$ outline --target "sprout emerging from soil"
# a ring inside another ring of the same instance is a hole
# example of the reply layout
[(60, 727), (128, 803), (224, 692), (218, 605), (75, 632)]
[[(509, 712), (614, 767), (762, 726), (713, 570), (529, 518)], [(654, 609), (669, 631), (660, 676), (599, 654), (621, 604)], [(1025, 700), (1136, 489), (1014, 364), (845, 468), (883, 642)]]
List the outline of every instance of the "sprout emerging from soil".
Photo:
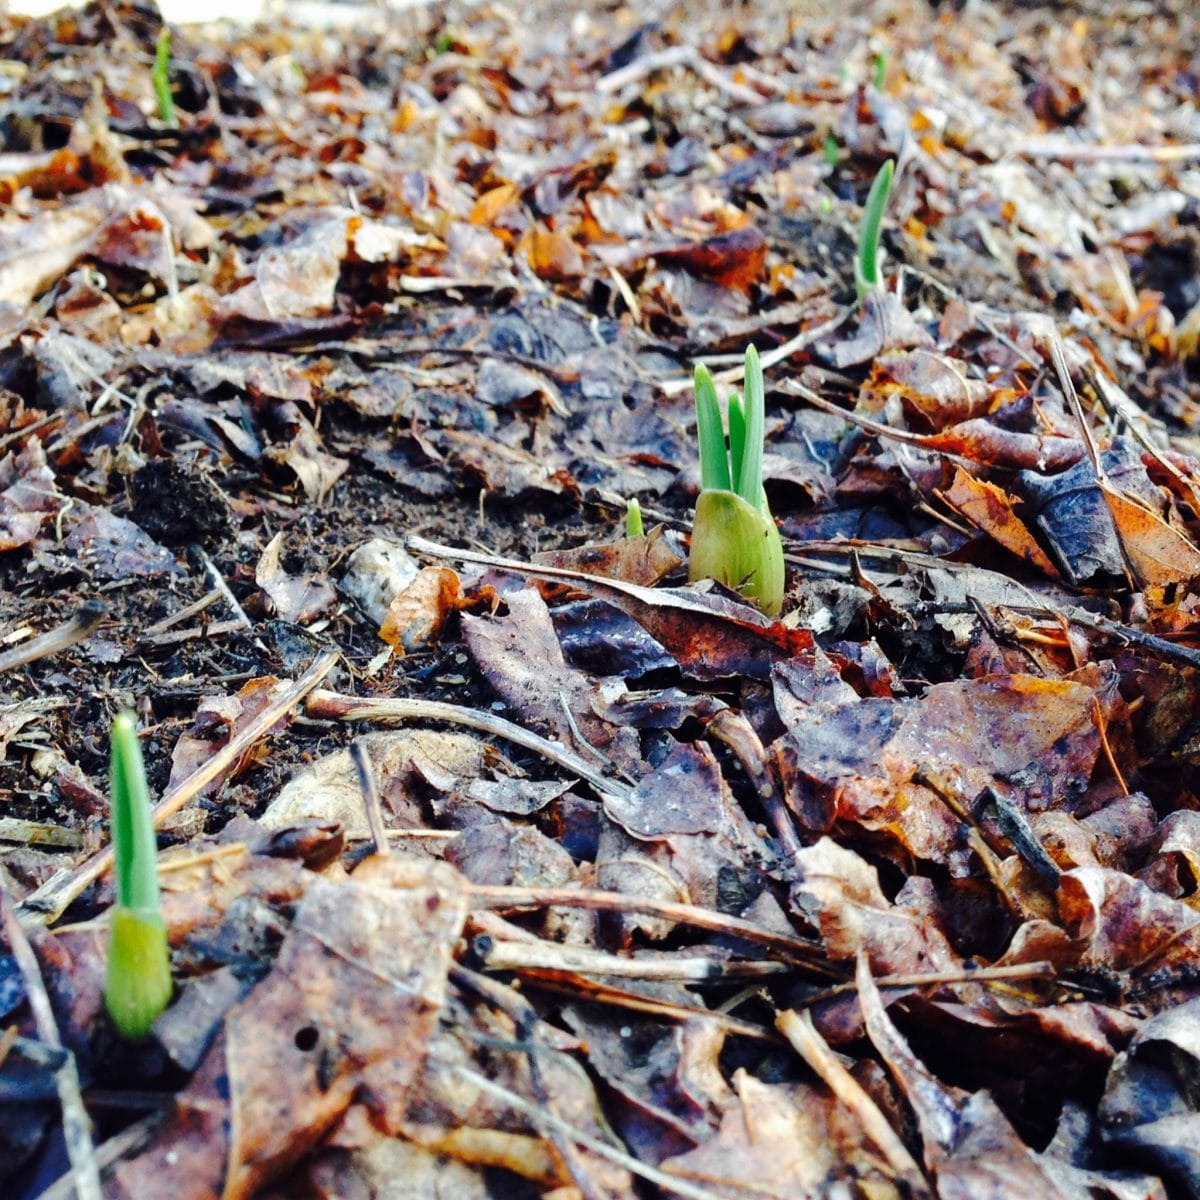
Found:
[(164, 29), (160, 34), (157, 40), (154, 66), (152, 70), (152, 80), (158, 103), (160, 120), (173, 127), (177, 124), (177, 120), (169, 76), (169, 68), (171, 44), (171, 33)]
[(857, 254), (855, 262), (855, 281), (860, 302), (868, 291), (879, 287), (881, 283), (878, 261), (880, 234), (883, 216), (889, 199), (894, 169), (894, 161), (889, 158), (878, 171), (868, 194), (860, 225)]
[(107, 1010), (120, 1033), (127, 1038), (143, 1038), (171, 998), (172, 984), (165, 926), (160, 910), (155, 841), (148, 788), (133, 714), (123, 712), (114, 719), (111, 734), (111, 817), (117, 899), (110, 915), (110, 940), (104, 993)]
[(639, 501), (632, 496), (627, 502), (625, 522), (625, 537), (632, 538), (644, 536), (644, 526)]
[(886, 84), (889, 62), (887, 53), (879, 52), (874, 59), (872, 78), (872, 85), (877, 91), (882, 91)]
[(745, 357), (745, 398), (733, 394), (729, 403), (729, 445), (728, 450), (713, 380), (707, 368), (699, 364), (695, 371), (695, 394), (702, 487), (697, 502), (691, 542), (689, 577), (693, 581), (710, 577), (738, 591), (768, 615), (777, 616), (782, 606), (785, 574), (781, 537), (769, 510), (763, 484), (763, 461), (765, 393), (763, 374), (756, 348), (749, 346)]

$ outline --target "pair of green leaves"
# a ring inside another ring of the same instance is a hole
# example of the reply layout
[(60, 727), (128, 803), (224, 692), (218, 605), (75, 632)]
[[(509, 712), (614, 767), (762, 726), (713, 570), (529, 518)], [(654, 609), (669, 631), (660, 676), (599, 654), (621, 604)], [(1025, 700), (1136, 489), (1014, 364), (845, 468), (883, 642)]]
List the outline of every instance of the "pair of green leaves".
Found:
[(744, 396), (731, 395), (728, 410), (728, 447), (712, 375), (703, 364), (696, 366), (694, 380), (702, 488), (696, 506), (688, 574), (692, 581), (710, 577), (736, 590), (770, 616), (779, 615), (786, 581), (782, 545), (763, 487), (763, 455), (765, 420), (765, 384), (757, 349), (750, 345), (745, 355)]

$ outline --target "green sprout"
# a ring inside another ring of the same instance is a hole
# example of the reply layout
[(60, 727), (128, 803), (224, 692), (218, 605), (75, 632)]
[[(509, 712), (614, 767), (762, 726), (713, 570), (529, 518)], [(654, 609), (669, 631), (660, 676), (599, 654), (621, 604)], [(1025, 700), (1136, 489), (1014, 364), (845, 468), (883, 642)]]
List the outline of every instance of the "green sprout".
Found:
[(644, 526), (639, 502), (636, 497), (630, 497), (627, 502), (625, 522), (625, 536), (629, 538), (644, 537)]
[(860, 224), (857, 256), (855, 262), (855, 280), (860, 302), (867, 292), (879, 287), (881, 283), (878, 262), (880, 234), (883, 216), (889, 199), (894, 169), (894, 160), (888, 159), (877, 173), (869, 191)]
[(697, 501), (691, 542), (689, 577), (693, 582), (710, 577), (736, 590), (770, 616), (779, 615), (786, 581), (781, 538), (769, 509), (763, 483), (763, 451), (765, 431), (765, 384), (757, 350), (749, 345), (745, 358), (745, 397), (730, 396), (728, 415), (728, 450), (713, 378), (705, 365), (696, 365), (694, 382), (702, 488)]
[(160, 120), (173, 127), (177, 124), (177, 120), (169, 76), (169, 69), (171, 46), (171, 35), (169, 30), (163, 29), (157, 40), (154, 66), (152, 70), (152, 81), (157, 98)]
[(882, 91), (886, 83), (888, 68), (888, 56), (884, 51), (875, 55), (872, 79), (872, 85), (877, 91)]
[(107, 1009), (120, 1034), (128, 1038), (144, 1037), (171, 997), (172, 985), (165, 925), (160, 910), (155, 841), (148, 790), (134, 715), (125, 711), (114, 719), (111, 732), (111, 827), (115, 863), (116, 901), (110, 915), (110, 939), (104, 995)]

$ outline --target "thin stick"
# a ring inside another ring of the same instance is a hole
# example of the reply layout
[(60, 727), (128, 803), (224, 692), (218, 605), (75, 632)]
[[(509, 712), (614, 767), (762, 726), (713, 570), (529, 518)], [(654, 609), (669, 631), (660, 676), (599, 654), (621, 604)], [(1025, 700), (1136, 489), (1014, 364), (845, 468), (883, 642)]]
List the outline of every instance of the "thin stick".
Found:
[(102, 1190), (90, 1130), (90, 1121), (83, 1102), (76, 1062), (73, 1053), (64, 1049), (36, 956), (17, 917), (7, 890), (0, 885), (0, 913), (6, 938), (21, 975), (41, 1043), (65, 1053), (62, 1065), (53, 1073), (61, 1107), (64, 1138), (71, 1167), (71, 1177), (78, 1200), (101, 1200)]
[(1128, 784), (1118, 764), (1107, 736), (1107, 723), (1104, 718), (1099, 699), (1093, 696), (1092, 705), (1093, 717), (1104, 753), (1115, 778), (1125, 795), (1130, 795)]
[(83, 844), (83, 835), (79, 830), (60, 825), (15, 818), (0, 818), (0, 841), (12, 842), (24, 845), (43, 846), (51, 846), (62, 849), (80, 849)]
[(87, 601), (64, 623), (0, 655), (0, 673), (26, 665), (41, 658), (60, 653), (88, 637), (94, 631), (107, 615), (107, 606), (97, 598)]
[(895, 1177), (906, 1182), (912, 1196), (931, 1198), (932, 1194), (917, 1163), (875, 1102), (842, 1064), (813, 1024), (810, 1013), (799, 1014), (790, 1010), (780, 1014), (775, 1023), (799, 1055), (833, 1092), (837, 1098), (860, 1122), (867, 1136), (881, 1152)]
[(361, 738), (356, 738), (350, 745), (350, 755), (356, 772), (368, 825), (377, 856), (390, 856), (391, 850), (385, 825), (374, 770), (367, 750)]
[[(96, 1152), (96, 1161), (99, 1168), (103, 1169), (122, 1158), (132, 1150), (147, 1141), (161, 1120), (161, 1114), (156, 1112), (148, 1115), (102, 1143)], [(38, 1200), (71, 1200), (78, 1195), (74, 1174), (69, 1172), (61, 1177), (39, 1194)]]
[(63, 412), (53, 412), (36, 421), (8, 433), (0, 438), (0, 450), (15, 442), (27, 437), (51, 424), (63, 420)]
[[(539, 1110), (552, 1115), (552, 1103), (538, 1051), (549, 1049), (534, 1039), (541, 1020), (533, 1007), (516, 989), (457, 964), (450, 968), (449, 979), (461, 990), (479, 997), (486, 1003), (504, 1013), (512, 1021), (518, 1047), (526, 1056), (530, 1080)], [(589, 1176), (585, 1163), (570, 1140), (566, 1139), (560, 1129), (550, 1126), (549, 1140), (562, 1158), (583, 1200), (597, 1200), (597, 1191)], [(583, 1073), (578, 1064), (564, 1056), (566, 1060)]]
[(1107, 162), (1124, 163), (1132, 162), (1171, 163), (1200, 160), (1200, 142), (1158, 145), (1128, 144), (1111, 145), (1079, 144), (1057, 139), (1037, 140), (1016, 146), (1017, 153), (1028, 158), (1097, 163)]
[(160, 633), (185, 620), (197, 615), (223, 596), (223, 592), (218, 588), (214, 587), (204, 594), (200, 599), (148, 626), (143, 631), (143, 638)]
[(688, 45), (673, 46), (641, 57), (626, 66), (601, 77), (595, 84), (595, 90), (602, 95), (620, 91), (629, 84), (638, 82), (654, 72), (679, 67), (687, 67), (711, 85), (743, 103), (758, 106), (766, 99), (760, 93), (729, 78), (718, 68), (703, 58), (695, 47)]
[(744, 715), (728, 708), (716, 713), (706, 728), (706, 733), (729, 748), (739, 760), (775, 832), (785, 857), (791, 859), (802, 849), (795, 827), (766, 763), (766, 751), (753, 727)]
[(631, 790), (627, 785), (602, 774), (590, 763), (564, 746), (551, 742), (512, 722), (488, 712), (436, 701), (396, 698), (375, 700), (357, 698), (326, 690), (313, 691), (306, 706), (307, 716), (322, 719), (377, 721), (434, 720), (465, 726), (502, 738), (533, 751), (592, 785), (598, 792), (627, 800)]
[[(1054, 965), (1046, 960), (1009, 966), (952, 970), (937, 972), (886, 975), (873, 979), (878, 988), (897, 988), (902, 989), (935, 987), (949, 984), (976, 983), (982, 984), (1055, 979), (1056, 973)], [(832, 986), (817, 993), (804, 996), (804, 1007), (812, 1007), (841, 995), (855, 992), (859, 986), (854, 981)]]
[[(832, 318), (798, 334), (788, 341), (761, 355), (760, 362), (764, 370), (769, 369), (837, 329), (855, 309), (847, 307), (841, 310)], [(659, 390), (668, 395), (680, 394), (691, 390), (693, 386), (692, 377), (680, 377), (661, 381), (658, 385)], [(735, 384), (741, 382), (744, 376), (744, 364), (740, 359), (737, 365), (712, 374), (714, 381), (725, 384)]]
[(797, 962), (836, 978), (842, 973), (825, 961), (823, 948), (815, 942), (765, 929), (746, 920), (685, 903), (659, 900), (600, 890), (564, 888), (529, 888), (493, 885), (471, 885), (468, 893), (485, 907), (520, 909), (528, 908), (573, 907), (622, 913), (639, 913), (745, 940), (768, 948), (783, 959)]
[(564, 971), (608, 977), (698, 983), (720, 981), (737, 977), (756, 977), (784, 973), (789, 969), (784, 963), (765, 961), (726, 961), (701, 955), (684, 957), (654, 958), (621, 956), (590, 948), (542, 941), (531, 942), (503, 941), (486, 937), (477, 941), (485, 969), (501, 971), (540, 969)]
[[(222, 575), (203, 548), (196, 543), (193, 548), (213, 583), (220, 592), (227, 605), (246, 630), (253, 630), (253, 624), (232, 592)], [(258, 636), (254, 635), (253, 639), (256, 646), (266, 654), (267, 648)]]
[(246, 628), (243, 620), (236, 618), (230, 620), (211, 622), (204, 626), (181, 629), (169, 629), (156, 634), (145, 633), (138, 638), (139, 644), (156, 646), (160, 647), (178, 644), (193, 640), (211, 640), (229, 633), (241, 631)]
[(1103, 485), (1108, 482), (1095, 439), (1073, 383), (1062, 342), (1056, 330), (1052, 330), (1049, 339), (1049, 347), (1053, 366), (1068, 407), (1078, 426), (1085, 450), (1098, 482)]
[(658, 1000), (569, 972), (530, 969), (520, 972), (525, 990), (533, 988), (568, 997), (579, 1003), (593, 1003), (635, 1011), (680, 1022), (698, 1020), (715, 1022), (729, 1034), (769, 1042), (778, 1042), (782, 1040), (775, 1031), (729, 1015), (724, 1011)]
[(456, 1073), (483, 1092), (504, 1100), (511, 1107), (524, 1114), (538, 1131), (554, 1130), (561, 1133), (577, 1144), (674, 1194), (689, 1200), (723, 1200), (722, 1195), (689, 1183), (681, 1177), (650, 1167), (629, 1155), (587, 1134), (539, 1108), (514, 1092), (459, 1064), (446, 1064)]
[[(315, 661), (301, 677), (237, 736), (204, 763), (186, 779), (165, 794), (154, 809), (153, 820), (156, 828), (195, 797), (204, 787), (234, 765), (321, 682), (338, 660), (339, 654), (332, 650)], [(53, 876), (19, 905), (18, 911), (23, 920), (46, 924), (54, 922), (76, 898), (109, 868), (112, 858), (112, 849), (110, 844), (88, 858), (69, 872)]]

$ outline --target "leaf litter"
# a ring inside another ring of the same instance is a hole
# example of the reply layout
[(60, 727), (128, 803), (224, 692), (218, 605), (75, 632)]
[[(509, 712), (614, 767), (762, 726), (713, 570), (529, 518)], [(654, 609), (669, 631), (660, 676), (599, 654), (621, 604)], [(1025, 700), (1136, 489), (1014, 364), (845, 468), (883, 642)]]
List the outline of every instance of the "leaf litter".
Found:
[[(865, 2), (846, 6), (540, 10), (532, 22), (491, 4), (355, 11), (354, 23), (172, 29), (168, 72), (176, 121), (161, 120), (153, 70), (162, 21), (152, 6), (100, 5), (1, 24), (0, 296), (0, 877), (7, 915), (0, 964), (0, 1175), (6, 1195), (480, 1197), (1198, 1197), (1195, 1006), (1200, 1002), (1197, 580), (1200, 576), (1196, 15), (1180, 0), (1125, 6)], [(714, 585), (683, 585), (689, 514), (699, 492), (689, 374), (703, 358), (726, 398), (751, 340), (767, 367), (765, 486), (784, 538), (790, 590), (775, 620)], [(123, 1043), (103, 1013), (108, 723), (130, 706), (141, 716), (177, 995), (146, 1041)], [(898, 164), (883, 227), (882, 281), (855, 303), (856, 230), (872, 179), (889, 158)], [(620, 537), (634, 495), (650, 532)]]

